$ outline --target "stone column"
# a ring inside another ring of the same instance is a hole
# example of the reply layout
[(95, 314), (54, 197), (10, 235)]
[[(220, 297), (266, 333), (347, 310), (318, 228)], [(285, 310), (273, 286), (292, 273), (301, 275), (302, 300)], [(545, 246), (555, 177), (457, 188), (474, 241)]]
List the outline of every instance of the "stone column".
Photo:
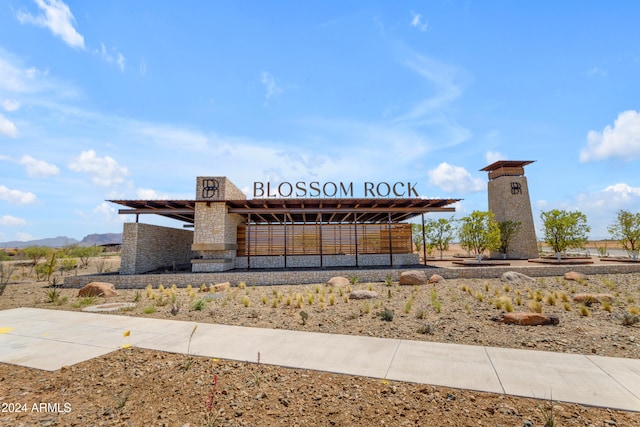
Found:
[(245, 195), (225, 177), (197, 177), (196, 200), (194, 218), (194, 240), (191, 249), (199, 253), (199, 258), (192, 260), (192, 272), (213, 272), (234, 269), (237, 246), (237, 227), (243, 220), (242, 216), (228, 213), (225, 201), (245, 199)]
[[(489, 172), (488, 193), (488, 206), (495, 216), (496, 221), (519, 221), (521, 225), (519, 232), (513, 237), (509, 245), (507, 253), (507, 258), (535, 258), (539, 256), (527, 181), (524, 175), (524, 166), (533, 162), (531, 161), (498, 161), (481, 170)], [(490, 255), (497, 258), (503, 255), (495, 252)]]

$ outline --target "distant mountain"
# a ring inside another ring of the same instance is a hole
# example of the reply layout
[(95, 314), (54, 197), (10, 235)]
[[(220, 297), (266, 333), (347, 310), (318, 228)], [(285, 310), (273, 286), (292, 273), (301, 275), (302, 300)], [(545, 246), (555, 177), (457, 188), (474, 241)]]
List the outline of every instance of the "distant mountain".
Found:
[(84, 237), (79, 243), (80, 246), (107, 245), (106, 244), (122, 244), (122, 233), (106, 233), (104, 234), (91, 234)]
[(32, 246), (42, 246), (55, 247), (57, 248), (77, 244), (81, 246), (88, 246), (110, 244), (122, 244), (122, 233), (106, 233), (104, 234), (91, 234), (86, 236), (80, 241), (64, 236), (60, 236), (53, 238), (49, 238), (27, 241), (16, 241), (0, 242), (0, 248), (22, 248)]

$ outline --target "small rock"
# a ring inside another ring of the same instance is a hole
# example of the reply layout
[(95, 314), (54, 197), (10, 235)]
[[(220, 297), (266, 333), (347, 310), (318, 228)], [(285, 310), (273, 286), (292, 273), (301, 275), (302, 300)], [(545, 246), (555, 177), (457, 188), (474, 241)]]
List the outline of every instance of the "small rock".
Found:
[(345, 277), (337, 276), (330, 279), (325, 283), (327, 286), (340, 287), (345, 287), (349, 285), (350, 283), (349, 279)]
[(91, 282), (78, 291), (78, 297), (84, 297), (99, 296), (108, 297), (117, 296), (118, 294), (113, 284), (105, 282)]
[(223, 292), (228, 290), (232, 287), (231, 286), (230, 282), (222, 282), (224, 283), (215, 284), (210, 291), (212, 290), (215, 292)]
[(581, 273), (573, 271), (571, 271), (564, 274), (564, 279), (567, 280), (574, 280), (572, 281), (581, 280), (588, 280), (587, 276)]
[(588, 293), (580, 293), (574, 295), (573, 300), (576, 302), (582, 303), (586, 302), (595, 303), (609, 302), (613, 301), (614, 297), (610, 294)]
[(506, 324), (511, 324), (527, 326), (544, 325), (555, 325), (559, 324), (559, 320), (558, 316), (538, 313), (512, 312), (510, 313), (506, 313), (502, 316), (501, 321)]
[(412, 270), (401, 272), (400, 277), (399, 285), (426, 285), (428, 282), (426, 275), (424, 271)]
[(374, 299), (378, 297), (378, 293), (374, 291), (364, 290), (355, 290), (350, 293), (349, 298), (350, 299)]
[(431, 284), (439, 283), (443, 283), (446, 281), (442, 276), (435, 274), (434, 274), (429, 278), (428, 283)]
[(534, 282), (534, 279), (524, 274), (512, 271), (502, 273), (501, 281), (505, 282), (514, 283), (521, 283)]

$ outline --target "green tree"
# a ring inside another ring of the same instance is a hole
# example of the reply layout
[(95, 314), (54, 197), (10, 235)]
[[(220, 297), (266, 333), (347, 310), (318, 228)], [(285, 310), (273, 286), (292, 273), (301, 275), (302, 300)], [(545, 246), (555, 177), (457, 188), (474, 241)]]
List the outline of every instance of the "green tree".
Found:
[(423, 228), (421, 224), (416, 223), (412, 223), (411, 225), (412, 235), (412, 240), (414, 245), (417, 252), (420, 252), (424, 243), (423, 234)]
[(587, 223), (587, 219), (585, 215), (578, 211), (568, 211), (555, 209), (545, 212), (541, 212), (541, 218), (543, 222), (544, 241), (551, 247), (558, 257), (569, 248), (583, 248), (588, 239), (588, 235), (590, 228)]
[(70, 256), (79, 258), (81, 263), (81, 267), (87, 267), (89, 264), (90, 258), (98, 256), (103, 253), (103, 248), (99, 246), (76, 246), (70, 249)]
[(460, 240), (461, 247), (466, 250), (475, 254), (479, 259), (486, 250), (495, 250), (499, 248), (500, 244), (500, 230), (497, 221), (495, 221), (493, 212), (487, 211), (474, 211), (468, 216), (461, 218), (458, 235)]
[(425, 222), (425, 230), (426, 236), (429, 246), (430, 246), (436, 249), (440, 252), (440, 259), (443, 259), (443, 252), (449, 248), (449, 246), (455, 235), (456, 229), (453, 217), (449, 218), (430, 219)]
[(503, 254), (505, 258), (508, 254), (509, 247), (515, 236), (520, 230), (522, 226), (522, 221), (517, 221), (506, 220), (504, 221), (498, 222), (500, 233), (500, 245), (498, 251)]
[(640, 212), (634, 214), (624, 210), (620, 210), (617, 214), (617, 218), (616, 222), (609, 226), (608, 230), (612, 237), (620, 242), (629, 255), (634, 259), (637, 259), (640, 251)]
[[(45, 246), (39, 246), (34, 246), (25, 247), (21, 251), (21, 255), (25, 258), (31, 260), (31, 273), (33, 271), (41, 260), (47, 258), (53, 250), (52, 248)], [(38, 274), (37, 270), (35, 274)]]

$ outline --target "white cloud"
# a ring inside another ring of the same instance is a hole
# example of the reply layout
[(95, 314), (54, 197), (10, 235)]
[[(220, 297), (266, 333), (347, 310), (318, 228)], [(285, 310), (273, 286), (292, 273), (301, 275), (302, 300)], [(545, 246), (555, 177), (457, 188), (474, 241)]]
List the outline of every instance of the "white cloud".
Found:
[(18, 134), (17, 126), (12, 122), (3, 116), (5, 115), (0, 114), (0, 136), (5, 136), (15, 138)]
[(112, 158), (108, 156), (102, 157), (98, 157), (93, 150), (83, 151), (83, 152), (69, 163), (69, 167), (72, 171), (79, 172), (83, 172), (92, 175), (92, 181), (96, 184), (102, 186), (109, 186), (125, 182), (125, 177), (129, 172), (126, 167), (121, 166)]
[(162, 125), (147, 123), (140, 123), (135, 122), (131, 123), (131, 132), (151, 138), (153, 142), (168, 148), (174, 148), (179, 146), (181, 150), (206, 150), (208, 146), (208, 139), (204, 134), (184, 129), (170, 125)]
[(424, 22), (421, 14), (412, 12), (412, 15), (411, 26), (416, 28), (420, 31), (423, 32), (427, 30), (428, 28), (428, 24), (425, 20)]
[(0, 200), (4, 200), (12, 204), (18, 205), (36, 203), (37, 199), (36, 195), (30, 192), (24, 192), (17, 190), (12, 190), (3, 185), (0, 185)]
[(75, 19), (68, 6), (60, 0), (33, 0), (44, 13), (44, 15), (34, 16), (27, 12), (20, 11), (17, 15), (18, 20), (22, 23), (28, 23), (43, 27), (50, 29), (53, 34), (60, 37), (67, 44), (72, 47), (79, 48), (84, 48), (84, 39), (82, 35), (78, 33), (74, 27)]
[(21, 226), (27, 224), (26, 220), (9, 215), (5, 215), (0, 217), (0, 225), (5, 226)]
[(264, 85), (266, 89), (265, 100), (265, 105), (267, 104), (270, 98), (279, 95), (283, 93), (283, 90), (277, 85), (273, 76), (266, 72), (263, 72), (261, 80)]
[(450, 165), (446, 162), (442, 162), (434, 169), (428, 171), (429, 183), (439, 187), (449, 193), (469, 193), (482, 191), (486, 189), (486, 183), (481, 179), (472, 177), (470, 173), (466, 169), (462, 167)]
[(35, 240), (35, 237), (32, 235), (28, 233), (21, 232), (17, 232), (16, 235), (16, 240), (24, 242), (29, 242), (27, 241)]
[(119, 215), (117, 209), (107, 202), (102, 202), (101, 204), (95, 207), (92, 211), (93, 214), (100, 216), (102, 220), (106, 223), (115, 224), (124, 222), (123, 217)]
[(502, 153), (498, 152), (489, 151), (485, 153), (485, 156), (487, 164), (488, 165), (500, 160), (504, 160), (506, 158), (505, 157)]
[(138, 198), (142, 200), (170, 200), (174, 198), (170, 195), (165, 193), (160, 193), (152, 189), (148, 189), (140, 188), (136, 192)]
[(20, 105), (19, 101), (7, 99), (2, 101), (2, 107), (4, 110), (9, 112), (17, 110), (20, 106)]
[(26, 167), (28, 176), (31, 177), (47, 177), (57, 175), (60, 171), (58, 167), (45, 161), (36, 159), (30, 156), (24, 155), (18, 163)]
[(100, 44), (100, 49), (96, 49), (95, 52), (97, 54), (105, 61), (110, 64), (116, 64), (122, 73), (124, 72), (126, 59), (114, 46), (109, 51), (103, 43)]
[(607, 195), (613, 198), (614, 201), (620, 203), (626, 203), (630, 201), (635, 198), (640, 198), (640, 187), (632, 187), (625, 183), (618, 183), (613, 185), (606, 187), (603, 192)]
[(618, 157), (627, 160), (631, 160), (640, 156), (640, 113), (633, 110), (630, 110), (620, 113), (614, 123), (613, 127), (607, 125), (602, 132), (592, 130), (588, 132), (587, 141), (587, 147), (580, 152), (580, 162), (586, 162), (596, 160), (600, 160), (612, 157)]

